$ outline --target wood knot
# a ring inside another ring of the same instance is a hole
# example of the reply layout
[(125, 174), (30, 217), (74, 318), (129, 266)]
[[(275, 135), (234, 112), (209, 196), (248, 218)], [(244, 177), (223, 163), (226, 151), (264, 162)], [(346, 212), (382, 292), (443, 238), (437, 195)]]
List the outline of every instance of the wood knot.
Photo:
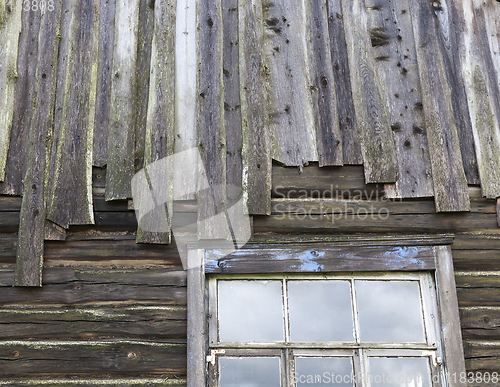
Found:
[(18, 351), (14, 351), (13, 353), (12, 351), (12, 357), (19, 357), (20, 353)]
[(134, 352), (129, 352), (127, 356), (129, 359), (133, 359), (137, 358), (137, 354)]
[(207, 26), (208, 24), (209, 28), (212, 28), (214, 23), (213, 22), (213, 21), (210, 17), (207, 21)]
[(321, 78), (321, 83), (325, 89), (328, 85), (328, 80), (326, 76), (322, 75)]
[(405, 139), (404, 146), (407, 148), (411, 147), (411, 143), (409, 139), (407, 139), (406, 141)]
[[(490, 321), (489, 318), (490, 317), (484, 316), (482, 319), (482, 320), (484, 323), (488, 323)], [(500, 0), (496, 0), (499, 1), (500, 1)]]

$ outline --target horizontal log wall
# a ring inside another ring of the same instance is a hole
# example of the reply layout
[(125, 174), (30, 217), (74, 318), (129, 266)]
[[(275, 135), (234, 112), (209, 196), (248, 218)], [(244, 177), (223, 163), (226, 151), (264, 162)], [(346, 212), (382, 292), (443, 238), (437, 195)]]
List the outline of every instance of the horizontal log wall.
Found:
[[(91, 384), (132, 385), (140, 384), (163, 385), (185, 383), (186, 281), (175, 243), (168, 245), (145, 245), (136, 243), (136, 221), (132, 203), (125, 201), (106, 202), (99, 189), (105, 179), (105, 170), (94, 169), (94, 205), (95, 227), (71, 226), (67, 231), (66, 241), (46, 241), (43, 285), (41, 289), (11, 288), (17, 241), (12, 224), (18, 221), (21, 198), (5, 196), (0, 197), (0, 243), (0, 362), (9, 366), (0, 369), (0, 385), (27, 385), (36, 381), (49, 385), (54, 378), (54, 385), (78, 385), (82, 380), (92, 377)], [(273, 171), (273, 191), (270, 216), (254, 217), (254, 242), (328, 241), (367, 238), (367, 232), (375, 238), (384, 236), (384, 245), (398, 242), (404, 235), (424, 233), (454, 233), (453, 254), (465, 352), (468, 371), (494, 372), (500, 370), (499, 347), (500, 339), (500, 230), (496, 224), (496, 201), (483, 199), (479, 188), (470, 185), (471, 213), (436, 214), (433, 199), (403, 200), (387, 200), (383, 186), (365, 184), (361, 167), (326, 168), (306, 167), (302, 170), (274, 166)], [(196, 222), (196, 201), (175, 202), (176, 216)], [(377, 216), (381, 210), (387, 211), (387, 220)], [(411, 242), (417, 245), (429, 243), (424, 239)], [(60, 367), (47, 359), (58, 359)], [(30, 353), (36, 346), (37, 356)], [(328, 216), (336, 222), (328, 223)], [(27, 355), (31, 361), (23, 363)], [(81, 359), (88, 355), (87, 363)]]
[(87, 384), (127, 386), (132, 385), (185, 385), (186, 351), (186, 273), (179, 265), (166, 268), (138, 269), (63, 268), (44, 268), (43, 288), (12, 288), (13, 269), (0, 268), (0, 385), (18, 386), (31, 385), (35, 382), (46, 385), (70, 386)]

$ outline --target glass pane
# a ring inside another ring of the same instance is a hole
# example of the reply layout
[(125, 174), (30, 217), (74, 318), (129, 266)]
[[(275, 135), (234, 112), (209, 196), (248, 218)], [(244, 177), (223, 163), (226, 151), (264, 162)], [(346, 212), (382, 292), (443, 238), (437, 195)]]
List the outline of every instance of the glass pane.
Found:
[(431, 387), (431, 376), (428, 358), (403, 357), (399, 358), (374, 358), (369, 358), (369, 379), (372, 387), (394, 386), (401, 387)]
[(351, 358), (331, 357), (299, 357), (295, 359), (295, 373), (294, 377), (297, 387), (314, 385), (319, 386), (334, 385), (340, 387), (352, 387), (354, 383), (353, 368)]
[(268, 342), (284, 341), (284, 325), (282, 299), (282, 286), (281, 281), (252, 281), (239, 280), (235, 281), (218, 281), (218, 305), (219, 333), (220, 341), (235, 341)]
[(353, 324), (350, 287), (349, 281), (288, 281), (288, 299), (291, 341), (345, 341), (354, 341)]
[(250, 357), (242, 358), (219, 357), (220, 369), (220, 387), (280, 387), (280, 363), (279, 358), (261, 357), (263, 358), (252, 358)]
[(357, 280), (355, 282), (359, 314), (360, 334), (361, 340), (365, 342), (425, 342), (423, 319), (420, 297), (419, 285), (417, 281), (373, 281)]

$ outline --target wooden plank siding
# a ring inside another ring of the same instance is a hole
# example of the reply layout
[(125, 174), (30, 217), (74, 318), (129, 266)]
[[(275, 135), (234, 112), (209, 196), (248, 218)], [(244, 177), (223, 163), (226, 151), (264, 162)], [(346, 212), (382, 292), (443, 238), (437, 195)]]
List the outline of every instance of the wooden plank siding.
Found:
[[(197, 325), (187, 328), (188, 283), (178, 250), (186, 241), (172, 239), (169, 232), (153, 234), (139, 228), (133, 208), (131, 178), (145, 166), (149, 185), (167, 199), (168, 228), (188, 224), (186, 231), (201, 239), (230, 238), (225, 215), (241, 192), (253, 220), (252, 243), (264, 248), (255, 267), (247, 266), (248, 250), (238, 250), (230, 259), (207, 260), (207, 270), (216, 273), (256, 272), (268, 268), (283, 270), (283, 262), (329, 270), (433, 270), (428, 245), (448, 245), (455, 234), (452, 253), (467, 371), (500, 371), (500, 194), (499, 189), (500, 131), (500, 3), (495, 1), (353, 0), (185, 0), (55, 0), (54, 11), (21, 11), (20, 0), (0, 0), (0, 175), (0, 265), (0, 385), (186, 385), (186, 366), (204, 362), (203, 337), (199, 336), (197, 358), (187, 359), (186, 335), (204, 333), (203, 306), (197, 299)], [(197, 149), (204, 165), (198, 165), (196, 151), (184, 165), (173, 165), (156, 176), (147, 169), (156, 161), (188, 149)], [(286, 255), (289, 243), (305, 247), (302, 258)], [(193, 271), (192, 291), (203, 287), (201, 271)], [(315, 256), (315, 246), (330, 244), (329, 256)], [(373, 239), (391, 250), (388, 256), (373, 248)], [(364, 245), (353, 250), (350, 241)]]
[(498, 37), (493, 33), (486, 32), (492, 27), (492, 32), (499, 29), (494, 25), (488, 26), (486, 21), (495, 23), (495, 10), (488, 4), (480, 4), (471, 0), (458, 3), (453, 5), (457, 18), (463, 25), (464, 33), (458, 35), (460, 40), (459, 50), (460, 56), (460, 67), (469, 99), (467, 99), (470, 112), (479, 173), (484, 197), (495, 198), (500, 196), (500, 176), (498, 176), (500, 153), (500, 138), (498, 133), (500, 126), (498, 118), (500, 111), (500, 94), (498, 70)]
[(380, 79), (375, 71), (375, 60), (369, 48), (373, 45), (377, 45), (373, 31), (368, 35), (368, 28), (367, 11), (362, 1), (356, 1), (350, 2), (342, 1), (342, 10), (345, 21), (344, 25), (347, 45), (353, 48), (349, 53), (349, 66), (358, 133), (360, 133), (366, 183), (395, 183), (398, 178), (397, 163), (394, 143), (391, 132), (389, 118)]
[(92, 156), (97, 80), (98, 46), (99, 16), (92, 1), (64, 3), (65, 8), (61, 24), (61, 39), (59, 52), (54, 124), (54, 141), (50, 171), (49, 190), (47, 206), (47, 219), (66, 229), (72, 224), (93, 224), (92, 191)]
[(469, 200), (467, 192), (467, 181), (464, 172), (453, 103), (447, 77), (445, 55), (441, 50), (439, 39), (439, 2), (432, 3), (421, 0), (410, 0), (410, 10), (414, 19), (413, 27), (422, 91), (422, 95), (425, 119), (431, 163), (436, 208), (437, 212), (464, 211), (469, 211)]
[(22, 9), (20, 0), (7, 2), (3, 1), (0, 4), (0, 41), (4, 42), (2, 49), (0, 51), (0, 63), (2, 63), (0, 70), (0, 173), (0, 181), (4, 180), (6, 166), (10, 139), (10, 133), (13, 121), (15, 94), (15, 85), (18, 78), (17, 69), (18, 43), (22, 25)]
[(137, 69), (137, 54), (139, 19), (139, 0), (116, 0), (115, 11), (115, 28), (111, 84), (110, 109), (108, 123), (107, 163), (106, 186), (106, 200), (126, 199), (131, 197), (130, 181), (134, 172), (135, 126), (135, 98), (137, 87), (136, 81)]
[(41, 274), (43, 262), (43, 249), (47, 199), (48, 195), (49, 166), (52, 146), (55, 94), (57, 75), (57, 58), (59, 38), (58, 37), (61, 19), (62, 0), (56, 3), (56, 8), (53, 12), (47, 11), (39, 16), (41, 19), (38, 46), (38, 65), (35, 77), (37, 84), (34, 93), (34, 98), (29, 135), (29, 141), (32, 145), (29, 152), (28, 159), (27, 173), (23, 180), (24, 190), (23, 202), (20, 214), (18, 246), (14, 284), (18, 286), (41, 286)]
[[(156, 230), (144, 230), (139, 227), (137, 233), (137, 242), (166, 244), (171, 242), (170, 219), (172, 215), (173, 195), (173, 163), (166, 163), (166, 168), (159, 169), (154, 163), (174, 154), (175, 112), (175, 56), (170, 54), (175, 51), (176, 34), (175, 29), (176, 20), (175, 13), (177, 4), (175, 0), (157, 2), (154, 8), (154, 34), (152, 44), (152, 51), (149, 82), (149, 100), (147, 106), (147, 116), (144, 121), (145, 131), (145, 140), (142, 148), (144, 153), (144, 170), (149, 187), (154, 196), (155, 205), (166, 209), (168, 216), (161, 216), (165, 213), (160, 211), (160, 215), (151, 226)], [(137, 132), (135, 141), (139, 141)], [(138, 123), (137, 127), (143, 124)]]

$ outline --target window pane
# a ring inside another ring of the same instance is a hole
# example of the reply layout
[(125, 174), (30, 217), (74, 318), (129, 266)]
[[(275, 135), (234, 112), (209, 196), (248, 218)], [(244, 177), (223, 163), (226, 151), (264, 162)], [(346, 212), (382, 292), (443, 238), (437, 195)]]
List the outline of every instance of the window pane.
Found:
[(353, 324), (350, 287), (349, 281), (288, 281), (288, 300), (291, 341), (345, 341), (354, 341)]
[(250, 357), (242, 358), (219, 357), (220, 367), (220, 387), (280, 387), (280, 363), (279, 358), (261, 357), (263, 358), (252, 358)]
[(249, 281), (240, 280), (236, 281), (218, 281), (219, 296), (218, 311), (220, 341), (239, 341), (262, 342), (284, 341), (284, 327), (282, 297), (282, 286), (281, 281)]
[(431, 387), (431, 377), (428, 358), (414, 358), (410, 357), (398, 358), (375, 358), (369, 358), (369, 365), (370, 373), (369, 378), (372, 387), (394, 386), (401, 387)]
[(314, 385), (315, 386), (330, 386), (334, 385), (340, 387), (353, 387), (353, 368), (351, 358), (331, 357), (299, 357), (295, 359), (295, 373), (294, 378), (297, 384), (297, 387)]
[(418, 281), (373, 281), (357, 280), (355, 282), (359, 314), (360, 334), (361, 340), (365, 342), (425, 342), (425, 337), (419, 287)]

